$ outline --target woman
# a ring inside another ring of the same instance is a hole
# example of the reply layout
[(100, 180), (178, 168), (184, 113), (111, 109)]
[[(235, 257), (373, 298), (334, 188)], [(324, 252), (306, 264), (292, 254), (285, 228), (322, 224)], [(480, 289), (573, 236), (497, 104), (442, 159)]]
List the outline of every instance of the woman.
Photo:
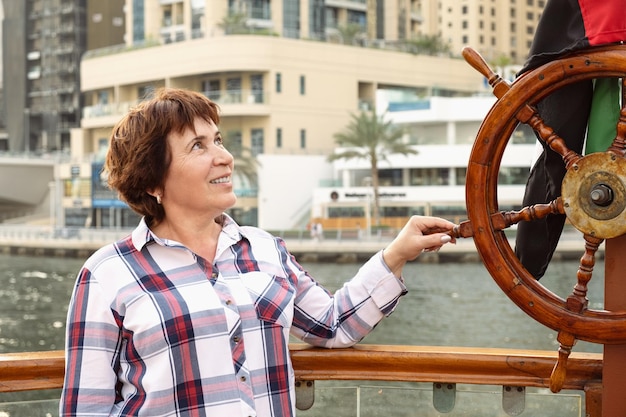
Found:
[(60, 416), (295, 416), (294, 375), (288, 352), (289, 334), (313, 345), (331, 348), (352, 346), (368, 334), (383, 317), (391, 313), (406, 290), (401, 275), (404, 264), (426, 250), (436, 250), (452, 239), (444, 233), (421, 234), (427, 230), (449, 231), (455, 225), (442, 219), (414, 216), (389, 246), (372, 257), (345, 286), (333, 295), (324, 290), (291, 256), (281, 240), (257, 228), (240, 226), (224, 213), (236, 203), (232, 182), (233, 156), (223, 147), (217, 106), (199, 93), (176, 89), (162, 89), (123, 118), (113, 129), (105, 166), (109, 184), (131, 208), (144, 217), (132, 235), (101, 249), (87, 260), (79, 274), (68, 312), (65, 381), (60, 406)]

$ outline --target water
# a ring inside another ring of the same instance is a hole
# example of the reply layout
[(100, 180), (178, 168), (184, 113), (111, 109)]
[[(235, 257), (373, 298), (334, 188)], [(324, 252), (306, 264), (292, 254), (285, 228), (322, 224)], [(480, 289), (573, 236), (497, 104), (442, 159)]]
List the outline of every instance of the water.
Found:
[[(536, 322), (516, 307), (501, 291), (481, 263), (444, 263), (438, 264), (413, 262), (405, 267), (405, 278), (409, 291), (393, 314), (386, 319), (362, 343), (381, 344), (485, 347), (557, 350), (556, 332)], [(0, 353), (63, 349), (67, 306), (77, 273), (83, 263), (81, 259), (18, 256), (0, 255)], [(338, 288), (357, 271), (359, 264), (302, 263), (304, 267), (331, 291)], [(576, 280), (577, 262), (552, 262), (541, 283), (562, 297), (569, 295)], [(599, 260), (589, 287), (590, 307), (601, 308), (602, 304), (604, 266)], [(0, 394), (0, 402), (43, 398), (58, 399), (58, 389), (46, 392)], [(574, 348), (574, 352), (601, 352), (603, 346), (579, 341)], [(26, 415), (15, 411), (11, 416)], [(43, 416), (50, 413), (36, 413)]]
[[(402, 299), (395, 312), (386, 318), (362, 343), (383, 344), (484, 347), (557, 350), (556, 332), (535, 321), (518, 308), (500, 289), (481, 263), (445, 263), (435, 264), (414, 262), (405, 267), (404, 272), (408, 293)], [(577, 261), (552, 262), (541, 283), (555, 293), (564, 298), (570, 294), (576, 281)], [(350, 278), (359, 266), (352, 264), (304, 264), (305, 268), (331, 290), (339, 287), (344, 280)], [(604, 265), (602, 261), (597, 261), (589, 288), (590, 308), (601, 308), (603, 304), (603, 285)], [(602, 352), (602, 345), (578, 341), (573, 350), (579, 352)]]
[[(558, 348), (555, 332), (536, 322), (516, 307), (501, 291), (481, 263), (447, 263), (435, 264), (414, 262), (405, 267), (405, 277), (409, 291), (393, 314), (382, 322), (363, 342), (381, 344), (438, 345), (515, 348), (553, 350)], [(0, 263), (3, 267), (0, 273), (0, 353), (26, 351), (62, 349), (67, 305), (77, 273), (84, 260), (76, 259), (0, 255)], [(552, 262), (541, 283), (564, 298), (570, 293), (575, 282), (577, 262)], [(331, 291), (355, 274), (359, 264), (342, 264), (308, 263), (302, 265)], [(597, 262), (589, 290), (590, 305), (595, 308), (602, 306), (603, 280), (603, 262)], [(574, 351), (601, 352), (601, 346), (579, 342)]]

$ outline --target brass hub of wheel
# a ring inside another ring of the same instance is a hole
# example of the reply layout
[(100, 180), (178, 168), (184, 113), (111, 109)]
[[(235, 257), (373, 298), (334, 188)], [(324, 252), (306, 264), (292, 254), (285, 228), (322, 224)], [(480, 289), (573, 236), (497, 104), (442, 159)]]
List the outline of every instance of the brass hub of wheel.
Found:
[(626, 233), (626, 159), (611, 152), (591, 154), (580, 159), (569, 168), (562, 183), (562, 195), (566, 216), (573, 226), (583, 233), (602, 239), (607, 239), (619, 236)]

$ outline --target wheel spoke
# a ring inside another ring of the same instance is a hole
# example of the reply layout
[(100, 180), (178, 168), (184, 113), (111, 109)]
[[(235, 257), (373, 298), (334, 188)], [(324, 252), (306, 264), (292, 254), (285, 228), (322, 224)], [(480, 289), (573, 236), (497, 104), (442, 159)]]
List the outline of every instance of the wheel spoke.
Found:
[[(542, 141), (546, 143), (550, 148), (562, 156), (566, 169), (580, 159), (581, 155), (569, 149), (563, 139), (555, 133), (553, 129), (544, 122), (535, 109), (528, 104), (524, 104), (515, 116), (517, 120), (530, 126), (536, 131)], [(492, 70), (480, 54), (471, 48), (465, 47), (462, 52), (463, 56), (468, 63), (485, 77), (486, 77), (493, 90), (493, 94), (499, 99), (510, 90), (511, 86)]]
[[(532, 109), (533, 113), (526, 120), (522, 120), (519, 116), (523, 113), (525, 113), (526, 108), (531, 108), (528, 106), (517, 115), (518, 119), (526, 123), (536, 131), (540, 139), (550, 147), (554, 151), (562, 156), (566, 169), (568, 169), (575, 163), (583, 157), (576, 152), (568, 148), (564, 140), (559, 135), (555, 133), (553, 129), (544, 122), (535, 109)], [(524, 114), (524, 119), (526, 118)]]
[(584, 235), (585, 243), (585, 252), (580, 260), (580, 265), (577, 274), (577, 283), (574, 287), (572, 294), (567, 299), (566, 304), (566, 308), (573, 312), (580, 313), (587, 308), (588, 302), (587, 296), (588, 284), (592, 276), (593, 270), (595, 263), (595, 256), (600, 244), (605, 240), (586, 234)]
[[(532, 221), (540, 219), (553, 214), (563, 214), (565, 213), (561, 197), (558, 198), (549, 203), (541, 204), (537, 204), (525, 207), (518, 211), (499, 212), (491, 214), (491, 221), (494, 231), (500, 231), (505, 229), (522, 221)], [(466, 220), (455, 226), (449, 234), (455, 238), (465, 238), (472, 237), (474, 233), (472, 225), (470, 220)], [(434, 230), (428, 233), (433, 233), (438, 231)]]

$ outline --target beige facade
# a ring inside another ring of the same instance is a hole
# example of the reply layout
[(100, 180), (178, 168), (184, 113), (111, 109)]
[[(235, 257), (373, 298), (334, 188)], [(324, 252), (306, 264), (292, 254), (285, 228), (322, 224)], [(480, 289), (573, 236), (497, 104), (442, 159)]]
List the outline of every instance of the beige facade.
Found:
[(489, 61), (495, 61), (503, 57), (510, 58), (512, 64), (522, 64), (526, 58), (540, 17), (545, 6), (546, 0), (413, 0), (411, 6), (415, 13), (422, 17), (421, 21), (420, 34), (441, 36), (444, 41), (450, 44), (453, 52), (461, 51), (463, 47), (468, 45), (477, 50)]

